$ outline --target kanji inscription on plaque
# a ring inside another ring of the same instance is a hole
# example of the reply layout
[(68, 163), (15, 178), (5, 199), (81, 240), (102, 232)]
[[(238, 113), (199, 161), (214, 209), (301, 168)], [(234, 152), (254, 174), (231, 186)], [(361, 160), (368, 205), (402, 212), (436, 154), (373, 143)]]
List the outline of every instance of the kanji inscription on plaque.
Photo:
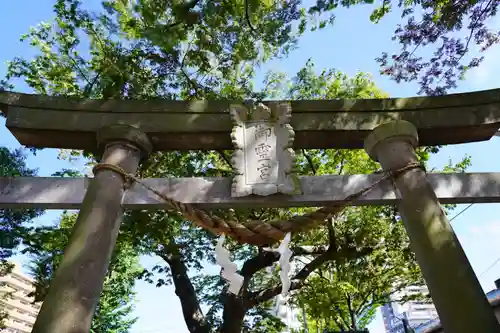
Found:
[(262, 104), (250, 107), (243, 105), (231, 105), (231, 113), (234, 124), (232, 135), (232, 140), (235, 148), (233, 153), (232, 162), (236, 175), (233, 180), (231, 193), (233, 197), (247, 196), (252, 194), (265, 196), (278, 193), (289, 194), (300, 193), (299, 181), (294, 172), (294, 153), (292, 149), (294, 132), (289, 123), (291, 112), (290, 104), (273, 104), (269, 107)]

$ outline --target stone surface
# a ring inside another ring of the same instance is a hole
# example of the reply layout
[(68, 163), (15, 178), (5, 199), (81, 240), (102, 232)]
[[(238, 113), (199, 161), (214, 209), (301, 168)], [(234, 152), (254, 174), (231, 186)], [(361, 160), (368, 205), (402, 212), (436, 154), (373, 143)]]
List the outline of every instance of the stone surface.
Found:
[(243, 162), (245, 171), (244, 174), (245, 177), (244, 184), (250, 186), (259, 184), (266, 185), (273, 185), (278, 183), (279, 179), (279, 166), (277, 146), (277, 138), (276, 131), (272, 123), (259, 121), (260, 122), (251, 122), (243, 124)]
[[(108, 100), (74, 99), (59, 97), (0, 92), (0, 110), (7, 115), (6, 126), (21, 144), (36, 147), (95, 150), (95, 135), (100, 128), (107, 125), (124, 124), (136, 127), (148, 135), (154, 144), (154, 150), (221, 150), (233, 148), (230, 135), (233, 125), (229, 111), (232, 105), (238, 105), (239, 101), (234, 101)], [(307, 100), (262, 102), (272, 108), (272, 104), (289, 104), (292, 110), (291, 125), (295, 132), (294, 149), (361, 148), (366, 137), (376, 126), (396, 120), (407, 120), (417, 127), (419, 135), (419, 144), (423, 146), (461, 143), (488, 140), (500, 127), (500, 88), (495, 90), (430, 97), (344, 100)]]
[[(233, 209), (283, 207), (321, 207), (329, 205), (341, 204), (347, 196), (368, 187), (379, 179), (382, 175), (372, 174), (373, 175), (313, 176), (299, 177), (302, 193), (298, 195), (275, 195), (266, 197), (254, 196), (235, 198), (231, 196), (231, 178), (172, 178), (142, 179), (145, 184), (182, 203), (195, 205), (204, 209)], [(39, 207), (45, 209), (81, 209), (85, 191), (93, 178), (23, 177), (0, 178), (0, 208), (30, 208)], [(500, 203), (500, 173), (431, 173), (426, 176), (441, 203), (446, 204), (481, 203)], [(125, 192), (122, 203), (125, 209), (165, 209), (165, 201), (140, 185), (135, 184)], [(400, 193), (394, 191), (391, 181), (382, 181), (371, 191), (352, 203), (352, 205), (395, 205), (401, 198)]]
[(364, 146), (365, 150), (372, 159), (378, 161), (377, 152), (377, 148), (376, 150), (378, 144), (387, 140), (403, 140), (408, 141), (415, 148), (418, 144), (418, 135), (416, 127), (411, 123), (403, 120), (399, 120), (380, 125), (373, 131), (369, 134), (365, 140)]
[[(488, 302), (480, 284), (450, 223), (440, 204), (424, 170), (415, 168), (402, 173), (393, 181), (401, 196), (397, 206), (409, 238), (411, 247), (416, 257), (445, 331), (456, 333), (469, 333), (473, 332), (490, 333), (500, 333), (500, 326)], [(375, 129), (367, 139), (366, 147), (370, 149), (369, 153), (378, 161), (386, 171), (395, 170), (411, 163), (419, 163), (415, 150), (416, 130), (410, 123), (395, 122)]]
[(148, 155), (152, 151), (153, 147), (152, 144), (147, 135), (135, 127), (133, 126), (118, 124), (114, 125), (106, 126), (98, 130), (97, 135), (97, 142), (99, 150), (104, 151), (106, 145), (118, 141), (122, 143), (130, 143), (134, 147), (140, 149), (143, 157)]
[[(108, 270), (109, 263), (116, 241), (124, 211), (122, 200), (125, 189), (125, 178), (116, 172), (108, 169), (99, 169), (90, 183), (86, 192), (69, 241), (64, 250), (64, 255), (51, 284), (32, 329), (32, 333), (89, 333), (93, 315), (98, 303), (104, 280)], [(101, 163), (118, 166), (127, 173), (134, 174), (138, 167), (140, 159), (148, 149), (148, 139), (138, 131), (128, 126), (115, 126), (103, 130), (98, 142), (106, 143)]]
[(268, 196), (276, 193), (289, 194), (295, 194), (300, 193), (299, 183), (294, 172), (294, 152), (291, 148), (293, 144), (294, 132), (288, 122), (291, 115), (291, 107), (287, 104), (277, 104), (270, 107), (260, 104), (253, 108), (242, 105), (235, 105), (231, 107), (231, 113), (234, 124), (233, 130), (231, 135), (234, 147), (232, 159), (233, 168), (236, 174), (233, 180), (231, 191), (232, 197), (242, 197), (252, 195)]

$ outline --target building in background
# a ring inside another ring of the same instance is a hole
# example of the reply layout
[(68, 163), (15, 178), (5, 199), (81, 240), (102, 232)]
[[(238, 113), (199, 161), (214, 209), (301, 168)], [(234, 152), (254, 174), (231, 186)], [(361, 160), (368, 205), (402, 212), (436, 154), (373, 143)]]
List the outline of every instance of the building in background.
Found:
[[(487, 293), (486, 296), (495, 314), (498, 321), (500, 322), (500, 279), (495, 281), (495, 289)], [(415, 329), (415, 333), (443, 333), (443, 329), (439, 320), (439, 318), (435, 318), (435, 319), (423, 324), (419, 326)]]
[(4, 276), (0, 276), (0, 310), (7, 312), (7, 318), (3, 323), (7, 327), (0, 331), (3, 333), (30, 333), (40, 308), (40, 304), (32, 304), (33, 298), (26, 296), (34, 290), (33, 279), (22, 273), (20, 268), (17, 264), (10, 273)]
[[(385, 328), (387, 333), (405, 333), (405, 325), (413, 328), (437, 318), (437, 312), (433, 304), (420, 301), (410, 301), (403, 304), (392, 302), (387, 304), (382, 307), (382, 314)], [(394, 299), (398, 299), (405, 295), (420, 294), (427, 294), (428, 290), (426, 286), (410, 286), (399, 293), (394, 295)]]

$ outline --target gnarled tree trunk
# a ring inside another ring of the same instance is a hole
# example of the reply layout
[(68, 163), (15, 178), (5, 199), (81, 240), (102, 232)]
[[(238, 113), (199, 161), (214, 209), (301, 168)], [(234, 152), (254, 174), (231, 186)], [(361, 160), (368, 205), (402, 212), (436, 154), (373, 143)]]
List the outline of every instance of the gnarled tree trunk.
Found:
[(185, 322), (190, 333), (209, 333), (211, 332), (209, 324), (208, 324), (202, 311), (194, 288), (188, 275), (186, 266), (182, 260), (180, 254), (162, 253), (158, 253), (169, 265), (171, 272), (176, 295), (179, 297)]
[(244, 299), (228, 293), (225, 296), (223, 313), (222, 320), (223, 318), (223, 323), (221, 327), (220, 333), (241, 333), (243, 326), (243, 322), (247, 309), (244, 304)]

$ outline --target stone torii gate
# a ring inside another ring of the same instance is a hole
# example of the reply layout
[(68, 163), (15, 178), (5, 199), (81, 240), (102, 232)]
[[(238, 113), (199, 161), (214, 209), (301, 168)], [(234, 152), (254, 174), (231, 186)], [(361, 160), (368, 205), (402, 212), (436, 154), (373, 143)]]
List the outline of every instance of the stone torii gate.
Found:
[[(500, 127), (500, 89), (481, 92), (434, 97), (368, 100), (275, 101), (251, 110), (240, 102), (218, 101), (151, 101), (81, 100), (4, 92), (0, 92), (0, 108), (7, 116), (7, 127), (22, 145), (43, 148), (68, 148), (102, 152), (102, 158), (96, 169), (94, 178), (0, 178), (0, 208), (80, 209), (73, 233), (32, 331), (38, 333), (88, 333), (114, 246), (124, 209), (151, 209), (174, 208), (182, 212), (186, 218), (214, 232), (227, 234), (242, 242), (259, 245), (277, 242), (287, 232), (314, 226), (309, 220), (321, 220), (336, 213), (346, 205), (397, 205), (443, 326), (448, 333), (500, 333), (500, 327), (440, 203), (483, 203), (500, 202), (500, 173), (449, 174), (427, 174), (419, 166), (415, 152), (416, 146), (453, 144), (489, 140)], [(141, 160), (153, 151), (235, 149), (235, 163), (241, 174), (236, 180), (221, 178), (137, 179), (133, 176)], [(381, 164), (385, 174), (338, 176), (297, 177), (293, 175), (293, 148), (364, 148), (370, 156)], [(210, 215), (205, 209), (222, 208), (293, 207), (297, 206), (325, 207), (303, 218), (256, 225), (254, 220), (240, 225)], [(249, 152), (256, 144), (247, 141), (251, 135), (276, 130), (272, 137), (274, 144), (267, 146), (271, 161), (266, 170), (260, 163), (260, 176), (268, 177), (260, 181)], [(134, 184), (124, 188), (129, 179)]]

